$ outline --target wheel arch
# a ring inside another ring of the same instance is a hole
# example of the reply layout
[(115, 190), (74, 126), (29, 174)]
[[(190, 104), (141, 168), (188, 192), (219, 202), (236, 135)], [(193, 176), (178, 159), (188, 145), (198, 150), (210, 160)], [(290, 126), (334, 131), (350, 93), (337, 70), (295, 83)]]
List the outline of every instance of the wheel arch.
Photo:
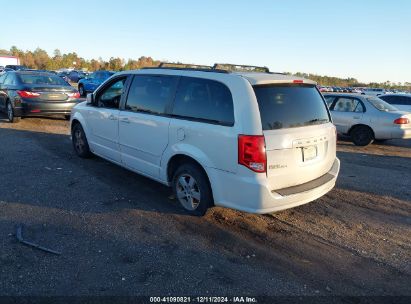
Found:
[(375, 133), (372, 127), (368, 126), (370, 125), (363, 124), (359, 123), (361, 124), (356, 124), (350, 127), (350, 128), (347, 133), (349, 135), (351, 135), (351, 132), (356, 128), (361, 126), (366, 127), (371, 130), (372, 133), (374, 138), (375, 138)]
[(213, 201), (214, 203), (214, 199), (213, 190), (211, 184), (210, 178), (208, 173), (204, 166), (197, 160), (191, 156), (188, 155), (183, 153), (179, 153), (174, 155), (168, 160), (166, 170), (166, 174), (167, 182), (170, 184), (172, 181), (173, 176), (175, 172), (182, 164), (189, 163), (194, 165), (200, 169), (205, 175), (211, 192), (211, 196), (213, 197)]
[[(79, 111), (74, 111), (73, 113), (72, 111), (72, 116), (70, 124), (70, 135), (72, 132), (73, 128), (76, 124), (80, 124), (82, 127), (89, 141), (89, 131), (88, 126), (84, 118)], [(89, 143), (90, 145), (90, 142)]]

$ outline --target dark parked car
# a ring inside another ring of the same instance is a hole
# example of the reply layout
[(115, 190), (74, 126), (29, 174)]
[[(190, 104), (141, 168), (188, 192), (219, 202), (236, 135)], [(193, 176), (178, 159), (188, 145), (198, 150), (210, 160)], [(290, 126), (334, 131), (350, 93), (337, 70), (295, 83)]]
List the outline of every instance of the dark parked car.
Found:
[(71, 82), (75, 82), (76, 83), (81, 79), (86, 77), (86, 74), (84, 72), (80, 71), (72, 70), (74, 71), (72, 71), (68, 74), (68, 78), (69, 78)]
[(78, 86), (78, 90), (81, 96), (85, 96), (88, 92), (94, 92), (95, 89), (106, 80), (111, 77), (114, 73), (115, 72), (107, 71), (95, 71), (95, 72), (91, 74), (80, 80), (79, 79)]
[(61, 77), (62, 79), (68, 83), (70, 80), (68, 76), (68, 72), (60, 72), (56, 74), (58, 75), (57, 76)]
[(6, 65), (5, 68), (7, 68), (18, 71), (19, 70), (26, 70), (27, 68), (26, 66), (22, 65)]
[(56, 75), (51, 73), (23, 71), (11, 71), (0, 76), (0, 110), (6, 111), (8, 118), (10, 122), (18, 122), (20, 117), (29, 116), (39, 116), (62, 115), (69, 119), (72, 107), (77, 104), (79, 96), (78, 91), (62, 79)]

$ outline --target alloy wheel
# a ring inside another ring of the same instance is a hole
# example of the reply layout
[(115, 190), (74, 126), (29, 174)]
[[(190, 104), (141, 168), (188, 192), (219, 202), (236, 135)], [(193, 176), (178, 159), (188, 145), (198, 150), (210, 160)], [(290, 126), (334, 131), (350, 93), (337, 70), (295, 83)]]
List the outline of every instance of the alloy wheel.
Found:
[(176, 190), (176, 194), (179, 201), (185, 209), (192, 211), (197, 209), (200, 204), (201, 196), (200, 190), (196, 180), (195, 181), (194, 177), (188, 174), (182, 174), (177, 181)]
[(80, 129), (77, 129), (74, 134), (75, 140), (75, 145), (77, 152), (81, 154), (83, 152), (85, 144), (82, 133)]

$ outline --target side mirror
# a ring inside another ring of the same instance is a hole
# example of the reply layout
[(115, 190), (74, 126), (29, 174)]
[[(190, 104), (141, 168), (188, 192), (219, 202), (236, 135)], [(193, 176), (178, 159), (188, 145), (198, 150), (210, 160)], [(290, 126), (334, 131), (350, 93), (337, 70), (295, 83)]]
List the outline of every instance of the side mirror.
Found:
[(93, 93), (88, 93), (86, 99), (86, 103), (89, 105), (93, 105), (94, 103), (94, 97)]

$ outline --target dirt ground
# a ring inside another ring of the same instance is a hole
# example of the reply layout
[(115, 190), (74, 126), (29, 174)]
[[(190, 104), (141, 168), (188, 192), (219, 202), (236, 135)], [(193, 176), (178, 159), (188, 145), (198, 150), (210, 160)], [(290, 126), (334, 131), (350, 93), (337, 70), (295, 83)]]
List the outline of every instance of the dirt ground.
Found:
[[(339, 140), (338, 153), (342, 166), (336, 188), (320, 199), (299, 207), (268, 215), (257, 215), (221, 208), (214, 208), (201, 218), (187, 216), (177, 203), (169, 198), (171, 189), (95, 157), (89, 160), (80, 159), (74, 155), (68, 134), (68, 121), (56, 119), (24, 119), (18, 124), (10, 124), (0, 117), (0, 168), (1, 172), (0, 197), (0, 295), (216, 295), (348, 295), (352, 296), (411, 295), (411, 141), (397, 140), (361, 148), (354, 146), (347, 140)], [(16, 226), (24, 224), (24, 237), (62, 252), (59, 257), (22, 245), (16, 241)]]

